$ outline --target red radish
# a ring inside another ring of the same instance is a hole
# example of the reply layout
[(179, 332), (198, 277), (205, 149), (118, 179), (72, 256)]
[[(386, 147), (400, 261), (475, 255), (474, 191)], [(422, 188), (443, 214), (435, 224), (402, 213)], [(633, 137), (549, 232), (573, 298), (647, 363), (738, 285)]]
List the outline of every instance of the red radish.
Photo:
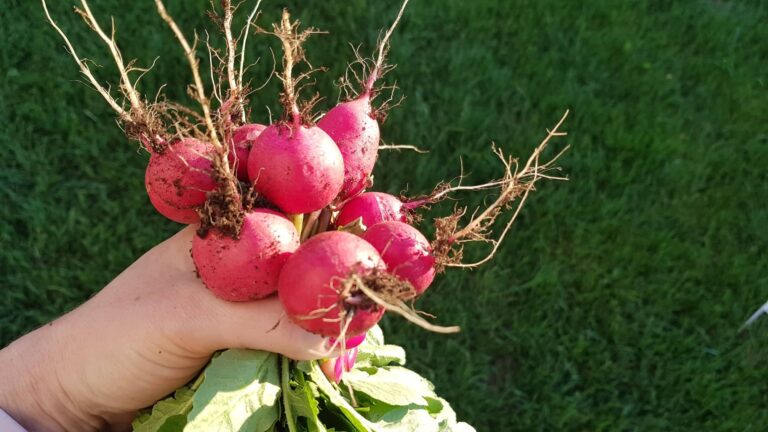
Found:
[(216, 186), (210, 174), (212, 166), (210, 159), (212, 148), (209, 144), (192, 138), (185, 138), (173, 143), (162, 153), (152, 153), (145, 174), (145, 186), (151, 202), (159, 212), (169, 219), (181, 223), (190, 224), (200, 221), (196, 209), (204, 204), (206, 199), (206, 192), (213, 190)]
[(263, 298), (275, 292), (280, 271), (288, 258), (299, 246), (299, 236), (292, 222), (282, 215), (274, 211), (266, 209), (256, 209), (245, 215), (238, 240), (222, 234), (217, 230), (211, 230), (205, 237), (195, 236), (192, 245), (192, 256), (199, 275), (206, 287), (219, 298), (230, 301), (247, 301)]
[[(338, 146), (344, 158), (345, 170), (344, 184), (339, 197), (340, 202), (353, 196), (368, 186), (369, 180), (377, 158), (380, 136), (379, 126), (371, 103), (380, 89), (375, 88), (376, 82), (391, 68), (384, 63), (389, 46), (389, 40), (403, 13), (408, 1), (405, 0), (395, 20), (379, 43), (377, 56), (370, 66), (370, 72), (363, 83), (359, 95), (354, 99), (342, 103), (334, 107), (319, 121), (318, 126), (328, 133)], [(384, 111), (384, 107), (379, 107), (380, 111)]]
[(368, 186), (369, 177), (373, 170), (377, 158), (380, 136), (379, 126), (373, 114), (370, 99), (370, 91), (351, 101), (342, 103), (333, 108), (318, 122), (318, 126), (326, 132), (337, 144), (344, 160), (344, 183), (339, 198), (343, 200), (360, 192)]
[(332, 202), (341, 189), (344, 178), (344, 171), (342, 155), (333, 141), (324, 131), (315, 126), (309, 127), (296, 123), (290, 124), (281, 122), (269, 126), (261, 133), (253, 145), (248, 162), (248, 173), (258, 192), (285, 212), (290, 214), (309, 213), (323, 208)]
[(362, 217), (362, 222), (366, 227), (370, 227), (380, 222), (389, 221), (397, 221), (406, 222), (407, 218), (408, 204), (405, 204), (396, 197), (387, 193), (377, 192), (366, 192), (351, 199), (342, 207), (338, 215), (335, 224), (339, 227), (349, 224)]
[(343, 281), (354, 274), (364, 277), (377, 270), (385, 270), (385, 266), (377, 250), (364, 240), (352, 234), (338, 231), (330, 231), (316, 235), (305, 242), (299, 248), (287, 261), (281, 272), (278, 284), (278, 295), (288, 315), (297, 325), (310, 332), (337, 338), (341, 337), (342, 329), (346, 328), (345, 338), (363, 334), (380, 320), (384, 312), (383, 308), (371, 302), (362, 302), (363, 298), (357, 293), (343, 293)]
[(231, 167), (236, 168), (236, 174), (239, 180), (244, 181), (248, 181), (248, 164), (249, 154), (252, 146), (258, 136), (268, 126), (253, 123), (255, 124), (246, 124), (238, 128), (232, 135), (232, 144), (233, 148), (230, 148), (228, 155), (229, 162)]
[(281, 98), (285, 113), (284, 119), (266, 128), (258, 137), (252, 147), (248, 162), (248, 175), (258, 193), (285, 212), (291, 214), (311, 213), (327, 206), (338, 196), (344, 182), (344, 160), (336, 144), (320, 127), (309, 125), (306, 120), (313, 104), (311, 101), (299, 109), (298, 94), (302, 87), (296, 85), (307, 76), (307, 72), (294, 78), (292, 72), (295, 64), (303, 59), (304, 52), (301, 44), (313, 33), (311, 29), (298, 32), (299, 21), (291, 22), (289, 13), (284, 8), (280, 24), (274, 26), (274, 35), (280, 39), (284, 50), (283, 69), (281, 80), (284, 87)]
[(398, 277), (411, 283), (419, 296), (425, 291), (433, 281), (435, 274), (435, 260), (430, 243), (417, 229), (403, 222), (393, 221), (379, 223), (367, 229), (362, 237), (377, 249), (387, 266), (388, 271)]

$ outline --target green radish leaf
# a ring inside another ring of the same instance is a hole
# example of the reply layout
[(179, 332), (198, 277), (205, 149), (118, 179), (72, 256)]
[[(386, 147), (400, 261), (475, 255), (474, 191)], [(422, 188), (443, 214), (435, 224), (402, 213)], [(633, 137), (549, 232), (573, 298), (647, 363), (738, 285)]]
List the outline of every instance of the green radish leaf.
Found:
[(327, 400), (327, 404), (330, 408), (339, 412), (346, 419), (350, 426), (354, 428), (352, 432), (379, 432), (380, 429), (370, 422), (364, 417), (350, 404), (330, 381), (325, 376), (317, 362), (313, 362), (311, 371), (309, 377), (315, 384), (320, 392)]
[(142, 415), (133, 421), (132, 425), (134, 432), (169, 432), (182, 431), (186, 423), (186, 415), (191, 410), (193, 396), (195, 392), (188, 387), (185, 386), (178, 389), (173, 396), (167, 398), (156, 403), (149, 414)]
[(385, 343), (383, 332), (381, 328), (377, 324), (367, 332), (365, 341), (360, 345), (384, 345)]
[(368, 345), (364, 343), (359, 346), (358, 355), (356, 362), (356, 367), (364, 368), (367, 367), (378, 367), (394, 365), (404, 365), (406, 360), (406, 355), (404, 349), (395, 345)]
[(358, 355), (356, 363), (358, 368), (388, 366), (393, 364), (400, 365), (404, 365), (406, 360), (406, 355), (404, 349), (395, 345), (385, 345), (383, 333), (380, 327), (375, 326), (366, 334), (366, 338), (362, 344), (358, 347)]
[(280, 387), (278, 356), (272, 353), (248, 350), (227, 350), (211, 362), (204, 372), (204, 381), (193, 397), (193, 407), (188, 416), (188, 423), (184, 432), (207, 431), (235, 432), (243, 430), (261, 432), (272, 431), (280, 415), (279, 405)]
[(307, 374), (310, 373), (312, 369), (312, 365), (313, 361), (299, 361), (295, 363), (296, 370), (297, 369)]
[(397, 366), (389, 366), (377, 368), (355, 369), (343, 375), (342, 379), (347, 384), (351, 386), (354, 391), (362, 393), (370, 398), (392, 406), (406, 406), (413, 405), (425, 408), (430, 404), (426, 398), (436, 398), (433, 385), (427, 380), (409, 369)]
[(411, 431), (428, 432), (474, 432), (473, 428), (465, 423), (456, 423), (455, 414), (445, 401), (439, 398), (427, 398), (430, 404), (426, 407), (414, 405), (404, 406), (393, 406), (382, 403), (374, 405), (367, 414), (368, 419), (375, 423), (382, 431), (393, 432), (407, 432)]
[(186, 425), (187, 421), (186, 415), (175, 415), (169, 418), (157, 432), (179, 432), (183, 431)]
[(398, 406), (381, 413), (379, 419), (375, 422), (381, 431), (392, 432), (409, 432), (413, 431), (426, 432), (441, 432), (441, 428), (440, 421), (431, 416), (428, 411), (415, 405), (409, 406)]
[[(294, 421), (298, 425), (302, 425), (306, 423), (306, 430), (309, 432), (327, 432), (325, 427), (318, 418), (319, 410), (318, 402), (312, 388), (306, 380), (304, 373), (295, 367), (292, 372), (293, 378), (288, 385), (283, 384), (284, 400), (285, 405), (290, 404), (290, 409), (283, 410), (286, 414), (290, 411)], [(304, 418), (305, 422), (301, 422), (299, 418)]]

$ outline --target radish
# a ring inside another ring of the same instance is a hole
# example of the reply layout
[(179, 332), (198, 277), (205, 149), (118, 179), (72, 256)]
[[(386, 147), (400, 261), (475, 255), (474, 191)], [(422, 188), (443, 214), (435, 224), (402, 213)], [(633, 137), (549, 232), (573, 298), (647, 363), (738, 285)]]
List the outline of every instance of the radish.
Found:
[(284, 52), (282, 80), (284, 87), (281, 97), (286, 118), (268, 127), (257, 137), (248, 159), (248, 175), (254, 186), (255, 190), (286, 213), (292, 214), (311, 213), (329, 205), (337, 196), (341, 190), (344, 179), (344, 161), (336, 143), (320, 128), (309, 124), (305, 119), (313, 104), (312, 100), (299, 109), (297, 83), (308, 77), (308, 72), (293, 78), (292, 71), (295, 64), (303, 59), (304, 53), (301, 43), (314, 32), (310, 29), (298, 33), (298, 21), (291, 22), (289, 12), (284, 9), (280, 25), (275, 25), (273, 34), (281, 40)]
[(215, 229), (211, 230), (205, 237), (195, 236), (192, 243), (192, 256), (199, 275), (206, 287), (219, 298), (230, 301), (246, 301), (259, 299), (276, 292), (279, 274), (288, 257), (299, 247), (299, 237), (292, 222), (282, 215), (274, 211), (265, 209), (257, 209), (251, 211), (244, 216), (239, 238), (235, 240)]
[(297, 325), (310, 332), (337, 338), (347, 338), (364, 333), (380, 320), (384, 312), (384, 308), (369, 300), (351, 284), (346, 283), (352, 275), (363, 278), (375, 276), (376, 271), (385, 271), (385, 265), (376, 249), (364, 240), (352, 234), (338, 231), (329, 231), (317, 235), (304, 242), (287, 261), (282, 269), (278, 283), (278, 295), (288, 315)]
[(351, 101), (344, 102), (334, 107), (318, 122), (318, 126), (326, 132), (334, 140), (340, 151), (344, 161), (344, 182), (338, 199), (343, 200), (360, 192), (369, 185), (369, 177), (373, 170), (377, 158), (380, 136), (379, 126), (374, 116), (370, 101), (370, 91)]
[(208, 144), (193, 138), (185, 138), (172, 143), (161, 153), (154, 152), (151, 156), (145, 174), (145, 186), (151, 202), (160, 213), (171, 220), (181, 223), (189, 224), (199, 222), (199, 217), (196, 210), (206, 202), (206, 192), (214, 190), (216, 185), (211, 176), (211, 157), (212, 147)]
[[(380, 134), (379, 125), (377, 121), (377, 111), (373, 108), (371, 103), (380, 89), (376, 88), (375, 84), (391, 67), (384, 63), (389, 46), (389, 39), (402, 16), (408, 0), (403, 3), (396, 19), (378, 45), (378, 53), (359, 94), (356, 98), (339, 104), (333, 108), (318, 122), (318, 126), (329, 134), (339, 147), (344, 160), (344, 184), (338, 199), (342, 201), (357, 194), (370, 185), (369, 179), (375, 165), (379, 148)], [(378, 111), (383, 112), (385, 107), (381, 106)], [(362, 59), (363, 66), (368, 66)]]
[(290, 125), (284, 122), (279, 122), (268, 127), (259, 135), (251, 150), (248, 162), (248, 173), (258, 192), (285, 212), (290, 214), (307, 213), (321, 209), (331, 203), (341, 190), (344, 172), (342, 156), (332, 139), (317, 126), (309, 127), (296, 122)]
[(386, 193), (378, 192), (365, 192), (351, 199), (343, 205), (336, 219), (336, 226), (341, 227), (349, 224), (360, 218), (365, 227), (370, 227), (378, 223), (386, 221), (395, 221), (406, 222), (409, 208), (408, 204), (403, 202), (395, 196)]
[(242, 181), (248, 181), (248, 161), (251, 148), (256, 139), (259, 135), (267, 126), (255, 123), (253, 124), (246, 124), (236, 129), (232, 136), (232, 145), (228, 153), (229, 162), (231, 167), (236, 170), (237, 178)]
[(436, 261), (429, 241), (417, 229), (406, 223), (395, 221), (378, 223), (367, 229), (361, 237), (375, 247), (379, 252), (389, 271), (398, 277), (411, 283), (417, 294), (422, 294), (433, 281), (436, 271), (435, 265)]

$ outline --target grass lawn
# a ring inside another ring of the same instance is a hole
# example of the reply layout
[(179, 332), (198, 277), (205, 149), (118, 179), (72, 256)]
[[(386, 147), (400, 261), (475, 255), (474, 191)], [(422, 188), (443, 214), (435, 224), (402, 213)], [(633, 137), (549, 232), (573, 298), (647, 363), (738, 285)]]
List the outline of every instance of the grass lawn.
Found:
[[(473, 272), (448, 271), (419, 304), (444, 323), (462, 325), (464, 332), (454, 336), (433, 335), (393, 317), (384, 323), (391, 341), (406, 346), (411, 367), (431, 378), (461, 416), (482, 431), (763, 430), (768, 422), (768, 318), (741, 335), (737, 328), (768, 296), (768, 6), (762, 1), (576, 1), (413, 0), (393, 42), (392, 61), (399, 66), (391, 75), (408, 99), (392, 112), (382, 131), (386, 142), (415, 144), (430, 149), (430, 154), (383, 153), (375, 173), (379, 190), (425, 193), (438, 181), (458, 175), (460, 157), (475, 181), (491, 178), (500, 170), (489, 151), (491, 141), (525, 158), (567, 107), (573, 111), (566, 125), (572, 149), (561, 161), (571, 181), (542, 186), (528, 203), (508, 242), (492, 264)], [(78, 71), (35, 1), (9, 0), (0, 11), (0, 346), (83, 302), (142, 253), (180, 228), (155, 213), (144, 194), (143, 171), (147, 156), (124, 138), (99, 95), (78, 82)], [(333, 82), (353, 56), (347, 42), (362, 43), (365, 53), (396, 11), (396, 1), (265, 1), (264, 26), (288, 3), (309, 24), (331, 33), (313, 38), (307, 48), (312, 64), (331, 68), (317, 79), (325, 110), (337, 99)], [(160, 55), (156, 69), (145, 78), (143, 90), (153, 95), (164, 82), (169, 98), (182, 99), (189, 76), (180, 51), (148, 2), (99, 1), (92, 6), (103, 19), (114, 13), (124, 54), (147, 62)], [(54, 2), (53, 12), (83, 54), (103, 65), (101, 78), (115, 77), (105, 50), (68, 9), (71, 2)], [(205, 1), (167, 2), (181, 23), (203, 29)], [(251, 75), (259, 83), (271, 68), (268, 37), (249, 38), (251, 58), (263, 57)], [(254, 119), (268, 120), (267, 105), (276, 113), (277, 80), (253, 97)]]

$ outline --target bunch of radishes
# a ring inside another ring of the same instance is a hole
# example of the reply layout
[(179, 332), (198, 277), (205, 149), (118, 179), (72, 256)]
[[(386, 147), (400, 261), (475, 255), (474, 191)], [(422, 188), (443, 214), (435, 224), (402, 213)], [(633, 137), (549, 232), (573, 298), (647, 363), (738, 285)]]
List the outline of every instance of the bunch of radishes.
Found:
[[(110, 48), (121, 75), (120, 87), (130, 107), (116, 103), (97, 81), (56, 24), (82, 71), (115, 109), (129, 136), (140, 141), (151, 154), (144, 181), (150, 201), (162, 215), (179, 223), (201, 225), (190, 251), (202, 282), (213, 294), (227, 301), (254, 301), (277, 293), (289, 318), (303, 329), (339, 340), (342, 345), (367, 331), (379, 321), (386, 310), (394, 311), (425, 327), (437, 331), (457, 331), (456, 327), (433, 327), (410, 308), (408, 303), (424, 293), (437, 273), (447, 266), (472, 267), (491, 259), (538, 178), (557, 178), (548, 174), (556, 157), (541, 165), (538, 158), (549, 139), (560, 134), (555, 127), (522, 168), (495, 149), (505, 168), (501, 179), (474, 186), (443, 184), (430, 194), (415, 200), (401, 199), (385, 193), (368, 191), (380, 145), (379, 121), (385, 104), (372, 104), (381, 91), (375, 84), (389, 68), (385, 63), (390, 37), (407, 4), (405, 0), (392, 27), (385, 33), (372, 60), (359, 59), (362, 76), (352, 98), (331, 108), (315, 125), (309, 112), (314, 103), (299, 103), (300, 82), (313, 71), (293, 75), (304, 56), (302, 44), (313, 30), (301, 31), (286, 11), (271, 32), (257, 27), (257, 33), (266, 33), (279, 37), (284, 51), (281, 74), (283, 118), (269, 125), (247, 122), (246, 88), (243, 84), (242, 53), (239, 75), (235, 67), (237, 40), (231, 34), (233, 8), (229, 1), (222, 1), (222, 20), (226, 46), (222, 52), (208, 46), (210, 58), (221, 58), (226, 75), (211, 83), (217, 96), (226, 83), (230, 87), (215, 109), (204, 89), (195, 52), (160, 0), (156, 0), (158, 10), (185, 50), (194, 80), (191, 90), (203, 112), (165, 102), (150, 103), (140, 97), (128, 75), (135, 70), (125, 65), (115, 42), (99, 27), (85, 0), (80, 14)], [(465, 209), (459, 207), (451, 215), (435, 220), (436, 234), (431, 242), (409, 222), (412, 211), (463, 190), (478, 191), (494, 188), (500, 190), (495, 202), (465, 219)], [(462, 263), (462, 244), (477, 241), (491, 243), (492, 251), (477, 263)], [(513, 209), (512, 215), (499, 235), (493, 235), (496, 219), (506, 209)], [(252, 12), (242, 36), (243, 46), (251, 24)]]
[[(202, 281), (216, 296), (229, 301), (252, 301), (277, 293), (290, 319), (306, 330), (343, 341), (366, 332), (381, 319), (386, 307), (365, 294), (369, 290), (377, 294), (377, 299), (410, 300), (424, 292), (434, 278), (436, 261), (429, 242), (417, 229), (407, 223), (406, 207), (393, 195), (366, 191), (379, 152), (380, 133), (375, 111), (371, 104), (375, 91), (374, 84), (381, 74), (388, 33), (381, 43), (382, 49), (358, 96), (331, 109), (314, 126), (305, 120), (296, 103), (290, 71), (294, 64), (298, 38), (285, 14), (283, 22), (275, 28), (284, 45), (287, 59), (284, 73), (286, 117), (271, 125), (245, 124), (234, 129), (229, 147), (229, 163), (240, 181), (248, 182), (260, 197), (262, 206), (245, 209), (239, 234), (235, 236), (214, 227), (193, 240), (192, 255)], [(194, 223), (199, 221), (198, 213), (207, 201), (206, 193), (215, 189), (216, 183), (210, 174), (213, 146), (195, 139), (181, 139), (170, 145), (165, 152), (153, 154), (146, 172), (146, 185), (151, 201), (160, 213), (177, 222)]]

